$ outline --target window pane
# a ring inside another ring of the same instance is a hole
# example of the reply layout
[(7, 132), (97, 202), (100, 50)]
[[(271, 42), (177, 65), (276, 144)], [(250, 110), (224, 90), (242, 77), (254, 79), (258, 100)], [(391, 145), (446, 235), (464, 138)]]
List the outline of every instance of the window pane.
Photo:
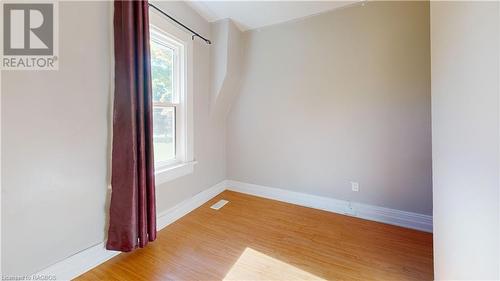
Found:
[(151, 60), (152, 80), (153, 102), (163, 102), (174, 103), (174, 85), (175, 81), (174, 76), (174, 52), (171, 48), (151, 40)]
[(153, 129), (154, 151), (154, 155), (155, 163), (172, 160), (175, 159), (175, 107), (153, 107)]

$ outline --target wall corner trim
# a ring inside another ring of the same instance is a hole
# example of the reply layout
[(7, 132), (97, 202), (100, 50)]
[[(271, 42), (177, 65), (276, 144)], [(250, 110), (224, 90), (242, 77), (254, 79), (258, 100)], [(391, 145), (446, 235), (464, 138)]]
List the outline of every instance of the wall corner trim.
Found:
[[(56, 280), (71, 280), (114, 257), (120, 254), (121, 252), (105, 250), (105, 242), (103, 242), (81, 251), (34, 274), (36, 276), (55, 276)], [(157, 215), (157, 227), (158, 231), (179, 219), (200, 206), (220, 193), (225, 190), (227, 185), (225, 180), (203, 191), (165, 211), (161, 212)]]
[(227, 189), (234, 191), (275, 200), (336, 213), (347, 215), (360, 218), (389, 224), (413, 229), (428, 232), (432, 232), (433, 223), (432, 216), (409, 212), (392, 209), (360, 203), (352, 202), (314, 195), (306, 194), (278, 188), (253, 184), (230, 180), (227, 180)]

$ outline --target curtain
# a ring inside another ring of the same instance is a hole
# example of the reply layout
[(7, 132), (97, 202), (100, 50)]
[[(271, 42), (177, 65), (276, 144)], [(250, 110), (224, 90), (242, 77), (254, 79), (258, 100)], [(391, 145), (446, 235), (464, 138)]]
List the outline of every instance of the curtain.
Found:
[(106, 248), (110, 250), (125, 251), (131, 251), (138, 247), (143, 247), (150, 241), (156, 240), (155, 186), (154, 177), (152, 103), (149, 30), (148, 1), (114, 1), (114, 27), (115, 85), (114, 97), (111, 183), (112, 187), (108, 236)]

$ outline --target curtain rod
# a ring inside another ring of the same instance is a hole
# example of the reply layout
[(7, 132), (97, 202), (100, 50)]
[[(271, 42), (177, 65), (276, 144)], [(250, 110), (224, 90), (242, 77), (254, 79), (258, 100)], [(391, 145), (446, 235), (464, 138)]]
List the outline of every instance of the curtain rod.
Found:
[(208, 39), (207, 39), (191, 29), (177, 20), (166, 13), (154, 5), (150, 3), (148, 3), (148, 5), (156, 10), (176, 23), (186, 29), (192, 33), (192, 40), (194, 40), (194, 37), (198, 37), (205, 41), (206, 43), (210, 45), (211, 43), (212, 42)]

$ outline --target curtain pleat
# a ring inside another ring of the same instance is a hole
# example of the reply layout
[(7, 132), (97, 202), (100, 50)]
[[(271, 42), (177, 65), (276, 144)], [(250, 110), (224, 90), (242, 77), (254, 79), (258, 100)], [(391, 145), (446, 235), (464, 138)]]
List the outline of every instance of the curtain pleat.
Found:
[(111, 197), (107, 249), (127, 252), (139, 247), (144, 247), (148, 242), (156, 240), (156, 222), (153, 141), (152, 97), (149, 34), (148, 1), (114, 1), (114, 39), (115, 61), (115, 83), (113, 124)]

